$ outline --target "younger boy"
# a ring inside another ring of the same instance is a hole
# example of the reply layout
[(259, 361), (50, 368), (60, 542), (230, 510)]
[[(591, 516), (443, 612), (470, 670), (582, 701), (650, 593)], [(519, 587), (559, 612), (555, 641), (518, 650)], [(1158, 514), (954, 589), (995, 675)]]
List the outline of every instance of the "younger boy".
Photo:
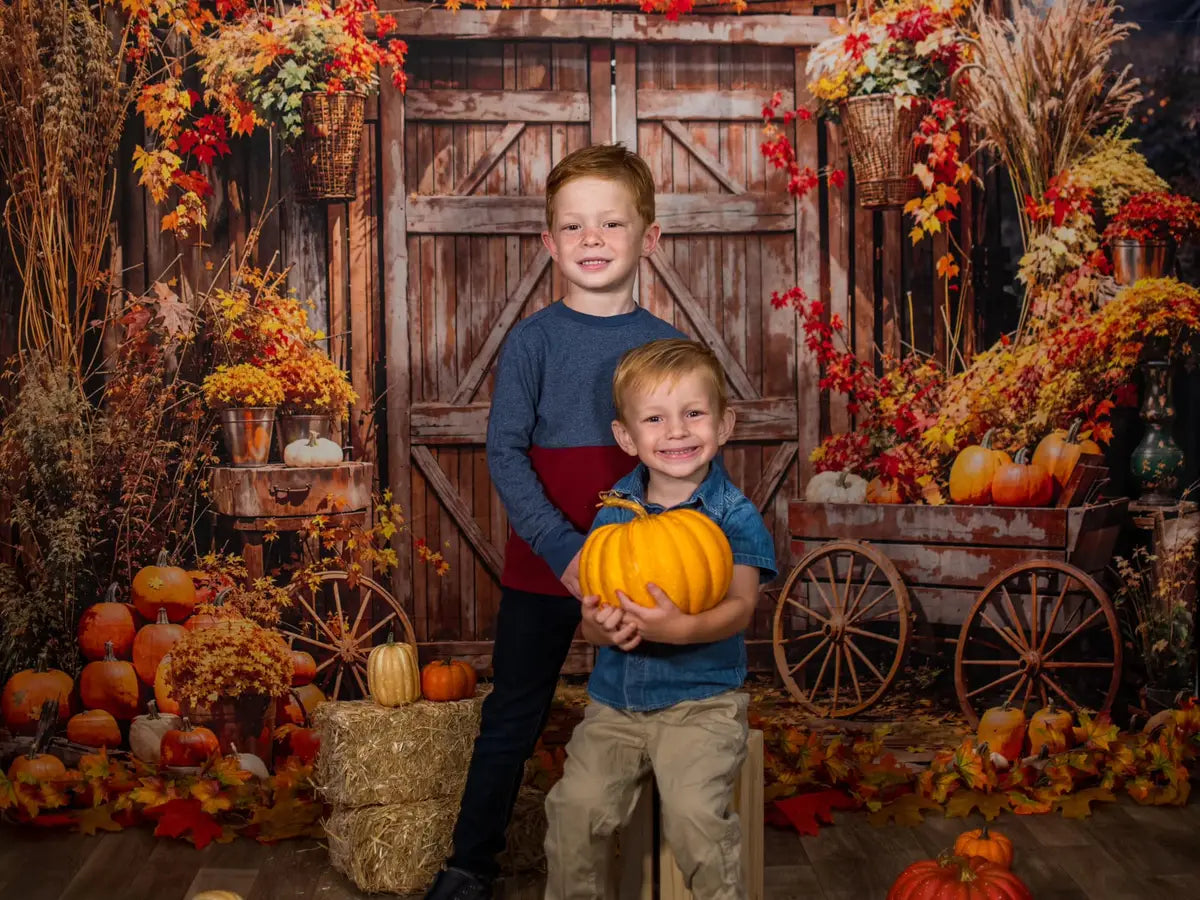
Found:
[[(568, 743), (564, 775), (547, 797), (547, 900), (587, 900), (604, 897), (610, 836), (628, 820), (636, 803), (641, 779), (652, 770), (661, 796), (664, 835), (696, 900), (745, 898), (738, 818), (731, 808), (734, 780), (745, 754), (747, 695), (738, 691), (747, 673), (743, 633), (756, 607), (760, 583), (776, 575), (773, 542), (757, 509), (731, 482), (716, 456), (734, 429), (734, 412), (728, 405), (724, 374), (713, 352), (687, 340), (660, 340), (628, 352), (619, 363), (612, 385), (617, 416), (611, 427), (620, 448), (641, 461), (631, 474), (617, 482), (614, 492), (642, 503), (652, 515), (680, 506), (695, 508), (712, 518), (729, 538), (735, 564), (727, 595), (711, 609), (695, 615), (684, 615), (656, 585), (648, 585), (657, 607), (643, 609), (621, 594), (621, 607), (601, 606), (593, 595), (583, 599), (583, 634), (600, 647), (589, 683), (590, 704)], [(605, 506), (592, 527), (630, 520), (634, 512)]]
[(546, 724), (558, 677), (580, 620), (578, 554), (596, 510), (597, 496), (630, 470), (632, 462), (616, 445), (608, 424), (614, 416), (610, 386), (617, 361), (627, 350), (655, 339), (681, 336), (679, 331), (635, 304), (632, 291), (640, 259), (655, 250), (661, 232), (655, 221), (653, 178), (644, 160), (619, 145), (587, 147), (567, 155), (551, 170), (546, 187), (547, 230), (541, 236), (566, 285), (563, 298), (514, 325), (500, 353), (487, 433), (487, 456), (490, 474), (512, 526), (506, 549), (493, 655), (494, 685), (485, 703), (455, 830), (453, 855), (427, 894), (427, 900), (473, 900), (488, 898), (527, 758)]

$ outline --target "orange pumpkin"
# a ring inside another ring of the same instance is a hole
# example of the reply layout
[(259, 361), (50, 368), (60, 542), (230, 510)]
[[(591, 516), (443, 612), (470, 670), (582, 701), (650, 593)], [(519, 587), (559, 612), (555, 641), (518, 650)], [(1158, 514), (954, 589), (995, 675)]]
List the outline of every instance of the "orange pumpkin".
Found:
[(1047, 505), (1054, 497), (1054, 481), (1044, 468), (1035, 464), (1026, 462), (1028, 452), (1021, 448), (1012, 461), (999, 465), (993, 477), (992, 488), (993, 502), (997, 505), (1009, 507), (1038, 507)]
[(313, 729), (300, 726), (289, 722), (277, 728), (274, 734), (274, 764), (276, 768), (294, 756), (303, 763), (308, 764), (314, 761), (320, 746), (320, 737)]
[(421, 671), (421, 688), (423, 697), (432, 701), (453, 701), (472, 697), (475, 693), (476, 683), (476, 673), (469, 664), (458, 660), (445, 659), (428, 663)]
[(985, 743), (1010, 762), (1019, 758), (1024, 741), (1026, 730), (1026, 717), (1022, 709), (1012, 707), (1010, 703), (1006, 702), (1000, 707), (993, 707), (986, 710), (980, 720), (977, 732), (977, 742)]
[(873, 479), (868, 483), (866, 491), (866, 502), (880, 504), (902, 504), (904, 500), (898, 481), (891, 479), (885, 479), (881, 476)]
[(967, 857), (944, 855), (935, 860), (922, 860), (907, 867), (889, 889), (886, 900), (1012, 900), (1032, 900), (1031, 891), (1013, 873), (981, 857)]
[(959, 835), (954, 844), (953, 852), (959, 856), (974, 856), (986, 859), (1006, 869), (1011, 869), (1014, 856), (1012, 841), (1005, 835), (997, 831), (990, 830), (985, 822), (983, 828), (970, 830)]
[(170, 650), (187, 632), (183, 625), (169, 623), (166, 609), (159, 607), (157, 623), (144, 626), (138, 631), (133, 647), (133, 664), (139, 678), (144, 684), (153, 685), (159, 665)]
[(18, 756), (11, 764), (7, 774), (9, 780), (15, 782), (23, 775), (38, 782), (50, 780), (66, 776), (66, 768), (62, 761), (50, 754), (38, 753), (32, 746), (28, 753)]
[(954, 503), (973, 505), (986, 505), (992, 502), (992, 483), (997, 469), (1001, 464), (1009, 462), (1008, 454), (991, 448), (992, 431), (988, 430), (979, 445), (971, 445), (959, 452), (952, 465), (949, 481), (950, 496)]
[[(196, 612), (184, 621), (183, 626), (188, 632), (201, 631), (214, 626), (223, 621), (242, 617), (234, 608), (225, 604), (224, 599), (232, 588), (223, 588), (219, 593), (207, 600), (196, 603)], [(207, 589), (196, 591), (199, 598)]]
[(87, 663), (80, 676), (80, 695), (85, 708), (106, 710), (118, 720), (131, 720), (139, 710), (140, 688), (137, 673), (132, 663), (114, 658), (111, 642), (106, 644), (106, 654), (103, 660)]
[(75, 743), (91, 747), (119, 747), (123, 741), (119, 724), (109, 712), (101, 709), (93, 709), (76, 714), (67, 723), (66, 733), (69, 740)]
[(144, 567), (136, 573), (131, 586), (132, 599), (139, 613), (149, 621), (157, 622), (159, 608), (165, 608), (170, 622), (182, 622), (190, 615), (196, 603), (196, 592), (194, 582), (186, 570), (170, 564), (169, 556), (164, 549), (160, 554), (156, 565)]
[(1102, 454), (1102, 449), (1095, 441), (1088, 439), (1078, 439), (1078, 433), (1082, 420), (1076, 419), (1068, 430), (1055, 430), (1041, 440), (1034, 451), (1032, 462), (1043, 467), (1051, 476), (1060, 488), (1065, 486), (1082, 454)]
[(1074, 736), (1074, 725), (1071, 712), (1057, 708), (1054, 698), (1050, 698), (1048, 705), (1039, 710), (1031, 717), (1028, 729), (1030, 744), (1030, 755), (1039, 755), (1044, 747), (1051, 753), (1063, 752), (1071, 746)]
[(169, 653), (159, 663), (154, 677), (153, 688), (156, 706), (161, 713), (173, 715), (179, 715), (181, 711), (180, 704), (173, 698), (172, 693), (173, 688), (170, 677), (170, 663), (171, 657)]
[(597, 595), (604, 604), (619, 605), (618, 590), (643, 607), (654, 607), (657, 603), (647, 589), (647, 582), (655, 583), (684, 613), (699, 613), (712, 607), (726, 596), (731, 581), (733, 568), (732, 550), (723, 531), (705, 514), (689, 508), (677, 508), (652, 516), (636, 501), (609, 494), (603, 501), (605, 506), (631, 510), (635, 515), (631, 521), (600, 526), (590, 533), (581, 551), (579, 573), (581, 587), (584, 595)]
[(209, 758), (219, 753), (219, 745), (216, 735), (208, 728), (201, 726), (192, 726), (188, 718), (184, 717), (180, 728), (167, 731), (163, 736), (160, 747), (161, 765), (186, 767), (203, 765)]
[(103, 659), (105, 642), (112, 642), (117, 658), (129, 658), (137, 630), (135, 619), (128, 604), (116, 601), (118, 586), (114, 583), (109, 587), (104, 601), (96, 603), (84, 611), (80, 618), (77, 632), (80, 649), (85, 658), (90, 661)]
[(313, 656), (308, 652), (291, 648), (290, 653), (293, 664), (292, 686), (298, 687), (311, 683), (316, 675), (316, 662)]
[(36, 729), (42, 706), (46, 701), (58, 699), (58, 722), (65, 723), (71, 715), (71, 697), (74, 686), (74, 680), (63, 671), (56, 669), (46, 669), (44, 653), (39, 659), (36, 668), (19, 671), (9, 678), (0, 694), (0, 713), (7, 728), (15, 734), (33, 734)]

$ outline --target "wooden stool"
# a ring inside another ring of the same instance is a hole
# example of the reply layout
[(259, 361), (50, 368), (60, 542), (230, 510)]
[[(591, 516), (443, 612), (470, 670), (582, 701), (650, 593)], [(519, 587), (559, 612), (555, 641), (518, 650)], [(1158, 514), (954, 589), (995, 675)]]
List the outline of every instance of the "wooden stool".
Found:
[[(643, 788), (631, 819), (620, 833), (619, 865), (612, 866), (608, 898), (650, 900), (656, 896), (654, 878), (656, 856), (659, 875), (657, 896), (662, 900), (690, 900), (692, 894), (685, 886), (682, 874), (666, 841), (662, 839), (661, 822), (656, 829), (655, 813), (657, 794), (651, 777)], [(762, 900), (764, 893), (764, 815), (763, 732), (751, 729), (748, 736), (747, 755), (739, 771), (734, 793), (734, 807), (739, 817), (742, 831), (742, 863), (748, 900)]]

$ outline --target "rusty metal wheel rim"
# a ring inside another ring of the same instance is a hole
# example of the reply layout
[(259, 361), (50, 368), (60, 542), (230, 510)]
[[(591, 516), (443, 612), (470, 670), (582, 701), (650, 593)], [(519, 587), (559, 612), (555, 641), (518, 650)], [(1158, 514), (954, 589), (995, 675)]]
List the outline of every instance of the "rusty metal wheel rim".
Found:
[[(1102, 712), (1110, 709), (1119, 685), (1122, 662), (1122, 643), (1116, 611), (1106, 592), (1091, 576), (1070, 564), (1055, 560), (1035, 560), (1012, 566), (993, 579), (978, 596), (961, 628), (955, 655), (955, 684), (960, 706), (973, 726), (979, 721), (977, 707), (986, 703), (985, 693), (998, 687), (1008, 701), (1024, 707), (1035, 699), (1045, 705), (1051, 697), (1073, 712), (1088, 708), (1085, 697), (1073, 698), (1061, 682), (1065, 676), (1057, 673), (1096, 671), (1101, 679), (1105, 670), (1111, 670), (1100, 705), (1092, 708)], [(1083, 635), (1098, 635), (1107, 633), (1112, 658), (1069, 661), (1057, 655)], [(1068, 594), (1090, 598), (1095, 607), (1086, 610), (1082, 603), (1066, 615), (1062, 611)], [(1021, 577), (1029, 577), (1030, 590), (1015, 597), (1008, 587)], [(1060, 589), (1039, 593), (1039, 575), (1045, 576), (1052, 586), (1056, 578), (1062, 581)], [(1042, 607), (1049, 598), (1054, 598), (1048, 616), (1043, 616)], [(1061, 617), (1065, 632), (1051, 637)], [(992, 640), (982, 637), (985, 627), (998, 636)], [(996, 671), (1012, 669), (993, 678)], [(999, 654), (998, 658), (989, 658), (987, 653)], [(975, 676), (986, 669), (987, 675)]]
[[(356, 686), (360, 697), (367, 697), (366, 661), (371, 649), (393, 633), (396, 639), (415, 644), (415, 634), (408, 616), (395, 598), (375, 580), (359, 576), (353, 588), (349, 588), (350, 575), (343, 571), (328, 571), (320, 574), (316, 591), (306, 583), (294, 584), (288, 589), (301, 620), (299, 625), (283, 624), (297, 649), (307, 649), (318, 662), (315, 681), (329, 699), (345, 699), (351, 695), (352, 686)], [(329, 586), (334, 607), (322, 615), (316, 596), (324, 584)], [(380, 602), (388, 611), (379, 621), (369, 625), (365, 620), (373, 599)], [(357, 593), (357, 607), (348, 613), (342, 597), (343, 585)]]
[[(846, 717), (862, 711), (876, 703), (894, 681), (907, 650), (910, 621), (909, 592), (893, 563), (872, 545), (851, 540), (828, 543), (805, 556), (793, 569), (783, 587), (775, 611), (772, 642), (776, 667), (791, 697), (813, 714), (828, 717)], [(863, 651), (859, 644), (895, 646), (885, 673)], [(798, 612), (819, 624), (819, 629), (792, 637), (785, 635), (787, 621)], [(801, 687), (793, 676), (823, 654), (813, 686)], [(897, 636), (877, 634), (861, 626), (886, 620), (897, 625)], [(821, 691), (831, 655), (834, 663), (828, 702), (822, 703)], [(815, 588), (816, 598), (807, 603), (793, 595), (801, 584)], [(850, 683), (845, 690), (852, 693), (844, 705), (841, 701), (841, 673), (844, 668)], [(851, 559), (843, 576), (834, 564), (835, 558), (847, 556)], [(795, 663), (788, 656), (789, 645), (801, 648), (803, 653)], [(873, 580), (880, 574), (886, 581)], [(863, 576), (856, 581), (856, 570)], [(864, 682), (871, 687), (864, 693)]]

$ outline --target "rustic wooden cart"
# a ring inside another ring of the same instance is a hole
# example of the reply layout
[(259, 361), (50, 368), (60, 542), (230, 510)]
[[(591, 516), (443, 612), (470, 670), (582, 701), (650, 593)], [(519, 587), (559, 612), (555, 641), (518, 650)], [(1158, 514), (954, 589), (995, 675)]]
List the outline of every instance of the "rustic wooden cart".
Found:
[(955, 626), (954, 677), (961, 709), (974, 724), (981, 709), (1005, 700), (1018, 704), (1056, 699), (1064, 708), (1106, 710), (1111, 706), (1120, 680), (1122, 644), (1116, 611), (1099, 580), (1108, 563), (1129, 502), (1122, 499), (1069, 508), (1025, 508), (811, 503), (793, 500), (788, 511), (793, 558), (800, 559), (781, 590), (774, 617), (773, 648), (777, 668), (790, 694), (815, 714), (833, 717), (855, 715), (878, 701), (896, 679), (910, 649), (915, 624)]

